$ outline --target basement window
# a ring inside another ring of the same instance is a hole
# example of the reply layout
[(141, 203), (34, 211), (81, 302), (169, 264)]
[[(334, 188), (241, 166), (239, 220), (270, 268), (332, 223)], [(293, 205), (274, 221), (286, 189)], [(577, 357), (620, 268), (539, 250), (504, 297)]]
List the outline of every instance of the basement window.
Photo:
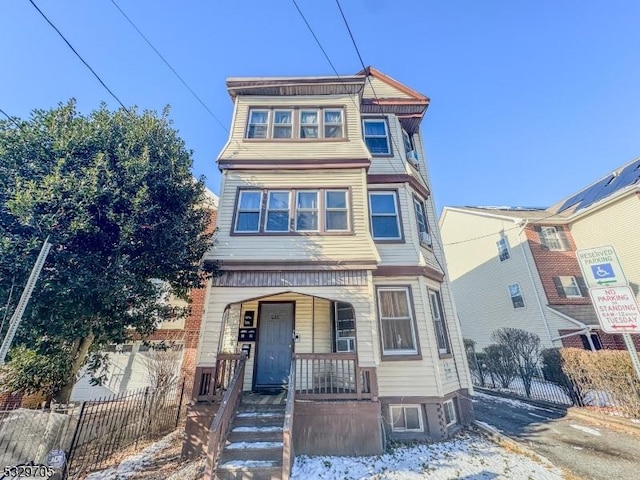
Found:
[(424, 431), (422, 413), (420, 405), (390, 405), (390, 412), (392, 428), (392, 431), (397, 432), (420, 432)]

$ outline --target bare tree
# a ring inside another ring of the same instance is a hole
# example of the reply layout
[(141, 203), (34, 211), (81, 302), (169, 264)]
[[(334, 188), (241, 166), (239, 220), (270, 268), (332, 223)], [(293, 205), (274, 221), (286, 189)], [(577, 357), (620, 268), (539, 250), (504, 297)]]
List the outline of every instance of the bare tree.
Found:
[(172, 341), (170, 345), (162, 344), (151, 344), (148, 351), (145, 356), (143, 362), (147, 371), (147, 379), (152, 389), (160, 394), (167, 391), (177, 383), (179, 379), (181, 361), (183, 353), (181, 344)]
[(518, 370), (511, 351), (502, 345), (489, 345), (483, 349), (484, 353), (484, 360), (488, 371), (499, 380), (502, 387), (506, 389), (518, 374)]
[(514, 362), (517, 366), (518, 373), (523, 382), (527, 398), (531, 396), (531, 384), (536, 371), (540, 356), (540, 338), (536, 334), (519, 329), (511, 328), (502, 328), (493, 332), (492, 339), (498, 344), (503, 346), (512, 354)]

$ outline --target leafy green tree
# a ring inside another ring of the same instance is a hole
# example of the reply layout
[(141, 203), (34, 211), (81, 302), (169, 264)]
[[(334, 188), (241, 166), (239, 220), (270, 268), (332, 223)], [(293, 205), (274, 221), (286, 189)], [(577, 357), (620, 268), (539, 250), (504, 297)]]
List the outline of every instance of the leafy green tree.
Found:
[[(153, 332), (160, 321), (173, 313), (166, 305), (167, 285), (172, 293), (185, 297), (189, 289), (199, 286), (203, 277), (200, 261), (212, 242), (212, 235), (207, 229), (210, 211), (202, 206), (205, 201), (204, 181), (194, 179), (191, 173), (192, 157), (169, 120), (167, 109), (160, 115), (147, 111), (126, 110), (110, 111), (104, 105), (87, 115), (79, 114), (73, 100), (49, 111), (35, 110), (29, 120), (16, 122), (0, 121), (0, 304), (14, 290), (11, 300), (0, 311), (0, 318), (10, 315), (44, 239), (49, 236), (52, 247), (14, 344), (56, 360), (55, 352), (66, 352), (65, 382), (56, 384), (55, 393), (59, 401), (67, 401), (78, 372), (87, 363), (97, 372), (104, 362), (98, 354), (108, 343), (122, 343), (137, 335), (143, 337)], [(214, 273), (216, 266), (210, 266), (205, 274)]]

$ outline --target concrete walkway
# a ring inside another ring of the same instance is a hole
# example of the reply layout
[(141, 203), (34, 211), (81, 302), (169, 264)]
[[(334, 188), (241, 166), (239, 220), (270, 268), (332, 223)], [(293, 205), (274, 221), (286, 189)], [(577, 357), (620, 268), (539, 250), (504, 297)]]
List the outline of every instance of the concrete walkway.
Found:
[(492, 426), (505, 435), (515, 440), (548, 459), (555, 465), (563, 468), (584, 480), (635, 480), (640, 478), (640, 434), (635, 434), (632, 429), (621, 429), (615, 425), (610, 426), (595, 423), (586, 418), (569, 415), (564, 410), (531, 405), (524, 402), (478, 393), (474, 398), (474, 409), (477, 420)]

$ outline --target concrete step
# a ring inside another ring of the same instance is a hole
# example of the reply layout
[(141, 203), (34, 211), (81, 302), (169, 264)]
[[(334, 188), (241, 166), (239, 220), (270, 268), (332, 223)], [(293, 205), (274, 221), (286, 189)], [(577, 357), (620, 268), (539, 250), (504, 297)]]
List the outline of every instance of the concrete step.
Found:
[(220, 463), (216, 471), (216, 480), (281, 480), (282, 476), (282, 466), (281, 461), (236, 461), (232, 460), (225, 463)]
[(233, 428), (240, 426), (251, 426), (255, 427), (262, 426), (282, 426), (284, 422), (284, 412), (272, 411), (253, 411), (245, 412), (241, 411), (236, 414), (233, 424)]
[(241, 403), (238, 407), (237, 412), (276, 412), (284, 414), (286, 407), (285, 405), (273, 404), (247, 404)]
[(279, 441), (272, 441), (266, 442), (262, 441), (242, 442), (228, 442), (225, 446), (220, 459), (220, 463), (226, 463), (230, 461), (234, 461), (241, 460), (245, 461), (250, 460), (260, 460), (281, 461), (283, 452), (283, 446), (282, 437)]
[(231, 442), (268, 441), (282, 441), (282, 435), (283, 429), (281, 425), (269, 426), (236, 426), (234, 423), (234, 426), (227, 436), (227, 440)]

